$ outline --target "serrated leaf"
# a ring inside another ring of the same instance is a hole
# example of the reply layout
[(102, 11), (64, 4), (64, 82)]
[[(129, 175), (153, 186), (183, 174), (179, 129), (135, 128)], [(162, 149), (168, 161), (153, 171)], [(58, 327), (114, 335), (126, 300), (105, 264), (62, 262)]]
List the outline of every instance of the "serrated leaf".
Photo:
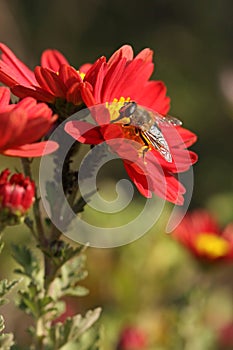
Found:
[(53, 295), (55, 299), (59, 299), (64, 296), (68, 295), (79, 296), (83, 296), (87, 294), (88, 290), (83, 287), (78, 285), (80, 281), (84, 279), (87, 275), (87, 271), (85, 269), (84, 271), (86, 257), (83, 254), (74, 258), (70, 261), (65, 264), (61, 269), (60, 275), (54, 280), (53, 286), (53, 290), (54, 294)]
[(13, 287), (20, 281), (17, 280), (9, 281), (6, 279), (4, 279), (0, 281), (0, 306), (1, 306), (7, 303), (8, 301), (5, 297), (6, 294), (10, 292)]
[(100, 315), (101, 310), (102, 309), (98, 308), (94, 310), (89, 310), (83, 318), (80, 314), (78, 314), (72, 317), (67, 318), (64, 323), (58, 323), (52, 326), (49, 333), (53, 348), (59, 349), (69, 342), (75, 341), (95, 323), (98, 319)]
[(38, 261), (29, 248), (25, 246), (13, 245), (12, 246), (13, 256), (16, 261), (22, 268), (22, 270), (16, 269), (15, 271), (21, 274), (23, 274), (29, 277), (32, 277), (36, 275), (36, 274), (39, 270), (39, 266)]
[(78, 332), (75, 331), (75, 332), (74, 336), (77, 338), (87, 330), (99, 319), (101, 311), (101, 308), (97, 308), (93, 310), (89, 310), (86, 314), (85, 317), (80, 320), (82, 321), (78, 321), (77, 324), (74, 321), (74, 328), (78, 328)]
[(1, 334), (0, 337), (0, 349), (3, 350), (9, 350), (14, 344), (13, 338), (13, 334), (12, 333), (9, 333), (5, 334)]
[(4, 279), (0, 281), (0, 298), (4, 297), (18, 282), (18, 280), (9, 281), (6, 279)]

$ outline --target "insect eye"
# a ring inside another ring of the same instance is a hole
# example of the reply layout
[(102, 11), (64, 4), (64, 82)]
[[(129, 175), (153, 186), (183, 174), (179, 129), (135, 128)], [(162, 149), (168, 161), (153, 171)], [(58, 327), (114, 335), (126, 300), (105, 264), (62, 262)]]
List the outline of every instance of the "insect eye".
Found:
[(126, 116), (124, 117), (129, 117), (136, 111), (137, 105), (135, 102), (129, 102), (127, 103), (121, 108), (119, 112), (121, 113), (119, 114)]

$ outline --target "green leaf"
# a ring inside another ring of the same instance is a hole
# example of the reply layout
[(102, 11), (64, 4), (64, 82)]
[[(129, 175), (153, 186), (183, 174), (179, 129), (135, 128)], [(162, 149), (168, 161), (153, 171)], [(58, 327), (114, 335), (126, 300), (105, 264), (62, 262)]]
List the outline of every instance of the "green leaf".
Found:
[(70, 245), (71, 244), (66, 243), (62, 240), (56, 240), (52, 242), (51, 243), (48, 249), (44, 250), (44, 253), (52, 259), (56, 267), (59, 268), (65, 264), (68, 261), (75, 257), (76, 257), (82, 253), (86, 248), (85, 246), (80, 246), (75, 248)]
[(54, 294), (53, 295), (55, 299), (59, 299), (67, 295), (79, 296), (83, 296), (87, 294), (88, 290), (84, 287), (78, 285), (80, 281), (81, 281), (87, 276), (87, 272), (85, 269), (85, 264), (86, 258), (84, 255), (80, 255), (67, 262), (66, 264), (62, 266), (60, 274), (54, 281), (53, 286), (53, 290)]
[(94, 310), (89, 310), (83, 318), (80, 314), (71, 317), (66, 319), (64, 323), (58, 323), (52, 326), (49, 331), (49, 335), (51, 343), (51, 349), (55, 348), (58, 349), (62, 348), (65, 345), (70, 342), (74, 342), (78, 340), (84, 332), (85, 332), (97, 321), (99, 317), (101, 312), (101, 308), (97, 308)]
[(16, 269), (15, 272), (29, 277), (29, 278), (33, 277), (34, 278), (38, 272), (39, 270), (39, 265), (38, 261), (29, 248), (25, 246), (13, 245), (12, 246), (13, 256), (16, 261), (22, 268), (23, 269)]
[(86, 288), (82, 286), (78, 286), (71, 288), (67, 288), (65, 289), (63, 294), (64, 294), (68, 296), (74, 296), (81, 297), (85, 296), (89, 294), (89, 290)]
[(7, 293), (19, 282), (18, 280), (14, 280), (9, 282), (7, 279), (4, 279), (0, 281), (0, 306), (3, 305), (8, 302), (8, 300), (4, 298)]
[(18, 280), (14, 280), (9, 282), (7, 279), (4, 279), (0, 281), (0, 298), (4, 297), (6, 293), (7, 294), (18, 282)]
[(18, 293), (20, 297), (18, 305), (20, 309), (27, 313), (28, 314), (32, 315), (37, 318), (42, 316), (47, 313), (54, 310), (54, 301), (52, 297), (48, 296), (44, 296), (43, 292), (38, 288), (38, 286), (31, 282), (28, 287), (26, 291), (23, 292), (21, 291)]
[(74, 316), (74, 323), (73, 328), (71, 333), (71, 337), (74, 339), (76, 339), (92, 326), (98, 319), (100, 315), (101, 311), (101, 308), (97, 308), (93, 310), (89, 310), (86, 314), (85, 317), (80, 319), (81, 316), (79, 315)]

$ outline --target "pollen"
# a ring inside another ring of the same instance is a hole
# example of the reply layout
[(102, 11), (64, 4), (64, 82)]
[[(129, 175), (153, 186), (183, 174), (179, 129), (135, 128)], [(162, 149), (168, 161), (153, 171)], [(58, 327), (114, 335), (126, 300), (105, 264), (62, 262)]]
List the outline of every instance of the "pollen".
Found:
[(206, 255), (213, 259), (223, 257), (229, 252), (229, 243), (223, 238), (213, 233), (200, 233), (197, 238), (195, 243), (196, 249), (197, 249), (199, 253)]
[(83, 81), (84, 79), (84, 78), (86, 74), (84, 72), (80, 72), (78, 69), (77, 72)]
[(79, 74), (82, 79), (83, 80), (85, 76), (85, 73), (83, 72), (79, 72)]
[[(114, 98), (115, 99), (111, 102), (106, 102), (106, 107), (109, 111), (110, 115), (110, 119), (111, 121), (117, 119), (119, 116), (119, 110), (123, 107), (125, 102), (129, 102), (131, 101), (130, 97), (124, 98), (125, 97), (120, 97), (120, 99)], [(124, 120), (122, 118), (122, 124), (124, 124)], [(127, 121), (126, 122), (127, 124)]]

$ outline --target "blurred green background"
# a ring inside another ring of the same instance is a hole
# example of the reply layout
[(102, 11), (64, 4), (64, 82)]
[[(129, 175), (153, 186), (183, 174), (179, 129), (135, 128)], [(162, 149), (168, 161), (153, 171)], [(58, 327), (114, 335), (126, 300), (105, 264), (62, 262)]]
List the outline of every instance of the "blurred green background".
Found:
[[(0, 40), (6, 44), (23, 60), (32, 67), (39, 63), (40, 53), (47, 48), (57, 48), (70, 60), (72, 65), (76, 67), (85, 62), (92, 62), (101, 55), (109, 56), (124, 43), (131, 44), (137, 52), (145, 47), (149, 47), (154, 50), (155, 73), (152, 78), (163, 80), (166, 84), (172, 101), (170, 114), (178, 117), (184, 122), (184, 126), (195, 132), (199, 138), (198, 143), (191, 148), (199, 154), (199, 162), (194, 166), (195, 184), (191, 208), (206, 207), (215, 213), (223, 225), (233, 220), (233, 169), (232, 165), (233, 127), (233, 88), (231, 100), (226, 98), (223, 87), (222, 74), (233, 67), (233, 2), (229, 0), (182, 1), (162, 0), (127, 1), (91, 0), (82, 1), (70, 0), (35, 1), (31, 0), (0, 0)], [(118, 333), (124, 324), (137, 324), (147, 332), (151, 349), (193, 350), (220, 349), (216, 341), (216, 330), (233, 320), (232, 281), (232, 267), (227, 267), (203, 272), (187, 254), (164, 234), (163, 229), (170, 209), (168, 205), (161, 220), (144, 238), (128, 246), (111, 250), (100, 250), (90, 249), (88, 253), (88, 263), (89, 277), (86, 283), (90, 289), (90, 296), (80, 301), (79, 310), (98, 305), (103, 307), (103, 321), (105, 337), (105, 348), (110, 350), (114, 349)], [(15, 162), (1, 156), (1, 168), (9, 166), (13, 169)], [(17, 240), (29, 238), (27, 233), (17, 233)], [(9, 241), (15, 239), (15, 231), (9, 230)]]

